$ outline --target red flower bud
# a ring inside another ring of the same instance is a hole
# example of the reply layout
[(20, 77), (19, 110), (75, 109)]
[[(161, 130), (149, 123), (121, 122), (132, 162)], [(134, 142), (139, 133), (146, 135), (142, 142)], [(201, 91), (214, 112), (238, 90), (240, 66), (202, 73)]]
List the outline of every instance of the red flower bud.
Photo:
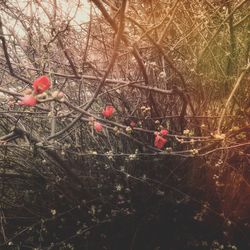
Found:
[(130, 125), (133, 129), (136, 125), (136, 122), (132, 121), (131, 120)]
[(155, 137), (154, 146), (160, 149), (162, 149), (166, 143), (167, 141), (168, 140), (164, 138), (159, 135), (156, 135)]
[(164, 129), (163, 128), (160, 132), (162, 136), (163, 135), (164, 136), (168, 134), (168, 130)]
[(102, 124), (98, 122), (94, 122), (94, 127), (96, 131), (96, 132), (100, 132), (104, 129), (103, 128)]
[(45, 91), (50, 88), (51, 84), (49, 78), (46, 76), (40, 76), (40, 77), (36, 79), (33, 83), (34, 93), (37, 94), (43, 93)]
[(35, 97), (31, 95), (26, 95), (22, 97), (21, 96), (21, 100), (17, 103), (20, 105), (25, 106), (35, 106), (37, 103), (37, 101)]
[(115, 110), (113, 106), (111, 105), (107, 105), (109, 106), (106, 106), (102, 113), (104, 117), (107, 117), (105, 118), (112, 116), (112, 114), (113, 114)]

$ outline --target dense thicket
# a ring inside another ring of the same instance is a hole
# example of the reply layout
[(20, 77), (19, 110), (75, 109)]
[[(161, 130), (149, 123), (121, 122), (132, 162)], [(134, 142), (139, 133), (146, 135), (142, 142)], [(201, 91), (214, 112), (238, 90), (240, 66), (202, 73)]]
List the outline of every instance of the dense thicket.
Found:
[[(250, 55), (250, 0), (202, 0), (148, 1), (134, 0), (93, 0), (89, 2), (81, 0), (68, 1), (62, 0), (31, 1), (5, 0), (0, 2), (0, 75), (0, 249), (11, 249), (191, 249), (249, 249), (250, 221), (249, 217), (250, 177), (249, 173), (250, 151), (250, 87), (249, 81)], [(34, 80), (43, 75), (49, 76), (51, 87), (42, 93), (34, 93)], [(37, 104), (29, 106), (21, 105), (27, 95), (37, 97)], [(111, 115), (104, 115), (107, 105), (116, 111)]]

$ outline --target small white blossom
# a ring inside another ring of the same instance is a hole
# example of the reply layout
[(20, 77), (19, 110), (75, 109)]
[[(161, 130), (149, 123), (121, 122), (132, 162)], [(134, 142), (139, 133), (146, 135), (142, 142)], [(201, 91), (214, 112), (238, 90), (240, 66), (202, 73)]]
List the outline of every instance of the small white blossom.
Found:
[(115, 188), (116, 188), (117, 191), (121, 191), (122, 190), (122, 186), (119, 184), (117, 184)]
[(162, 71), (161, 73), (160, 71), (159, 78), (163, 78), (161, 79), (166, 78), (166, 72)]

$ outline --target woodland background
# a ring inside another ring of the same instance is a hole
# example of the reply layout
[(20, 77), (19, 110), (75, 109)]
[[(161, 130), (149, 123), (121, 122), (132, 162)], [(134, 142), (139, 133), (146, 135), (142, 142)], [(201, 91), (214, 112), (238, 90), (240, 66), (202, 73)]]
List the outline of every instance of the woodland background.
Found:
[[(81, 0), (22, 0), (1, 0), (0, 5), (0, 117), (0, 249), (149, 249), (250, 249), (250, 212), (250, 74), (250, 4), (249, 0), (93, 0), (89, 2)], [(18, 101), (39, 75), (47, 75), (53, 84), (42, 101), (34, 107), (25, 107), (18, 105)], [(161, 150), (154, 147), (154, 133), (163, 128), (169, 131), (166, 146)], [(107, 119), (102, 116), (103, 107), (111, 104), (116, 110), (113, 116)], [(53, 91), (63, 91), (65, 100), (51, 98)], [(105, 129), (98, 133), (93, 128), (94, 119), (101, 123)]]

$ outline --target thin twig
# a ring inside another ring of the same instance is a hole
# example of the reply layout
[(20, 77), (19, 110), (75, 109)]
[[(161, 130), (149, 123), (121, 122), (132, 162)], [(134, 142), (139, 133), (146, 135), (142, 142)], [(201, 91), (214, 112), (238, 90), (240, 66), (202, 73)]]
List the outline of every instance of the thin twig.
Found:
[(218, 124), (217, 131), (219, 135), (221, 131), (221, 129), (222, 123), (227, 109), (233, 97), (236, 92), (236, 91), (240, 85), (241, 82), (246, 74), (250, 68), (250, 62), (242, 72), (234, 86), (234, 87), (226, 102), (225, 106), (221, 113), (221, 116), (218, 122)]

